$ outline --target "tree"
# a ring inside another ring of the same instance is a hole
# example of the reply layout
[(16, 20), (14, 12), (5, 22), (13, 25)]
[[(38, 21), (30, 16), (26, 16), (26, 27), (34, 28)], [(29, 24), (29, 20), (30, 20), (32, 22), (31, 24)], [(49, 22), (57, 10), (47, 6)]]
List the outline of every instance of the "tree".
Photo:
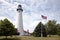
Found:
[(46, 25), (48, 34), (51, 35), (55, 35), (56, 33), (57, 28), (56, 25), (56, 21), (54, 20), (49, 20)]
[(47, 37), (47, 35), (46, 26), (44, 25), (42, 25), (43, 37)]
[(20, 34), (16, 28), (16, 31), (14, 35), (20, 35)]
[(42, 33), (44, 37), (48, 36), (46, 34), (45, 26), (40, 22), (35, 29), (33, 33), (33, 36), (37, 37), (41, 37), (41, 27), (42, 29)]
[(7, 36), (11, 36), (15, 34), (16, 33), (16, 29), (12, 23), (6, 18), (7, 19), (1, 20), (0, 21), (0, 35), (2, 36), (6, 36), (7, 39)]
[(57, 31), (56, 31), (58, 36), (59, 34), (60, 36), (60, 24), (57, 24), (56, 27), (57, 27)]

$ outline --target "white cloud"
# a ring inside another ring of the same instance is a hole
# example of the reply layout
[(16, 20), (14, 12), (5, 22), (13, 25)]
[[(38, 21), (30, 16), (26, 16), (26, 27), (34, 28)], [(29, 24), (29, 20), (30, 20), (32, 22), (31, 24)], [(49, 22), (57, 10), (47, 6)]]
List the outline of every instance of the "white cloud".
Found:
[[(59, 19), (60, 15), (60, 1), (58, 0), (0, 0), (0, 19), (4, 19), (6, 17), (10, 19), (12, 23), (16, 26), (16, 18), (17, 14), (16, 16), (17, 13), (16, 8), (17, 10), (17, 5), (21, 4), (23, 9), (23, 17), (24, 29), (29, 29), (31, 33), (32, 32), (33, 32), (34, 29), (40, 20), (41, 21), (44, 23), (47, 21), (43, 20), (42, 21), (41, 15), (46, 15), (48, 19), (46, 20), (54, 19), (58, 21), (59, 23), (60, 21)], [(2, 16), (2, 17), (1, 18), (1, 16)]]
[(6, 19), (4, 18), (6, 17), (1, 17), (0, 15), (0, 20)]
[(6, 18), (12, 23), (14, 24), (17, 29), (16, 24), (16, 20), (12, 21), (14, 20), (9, 19), (9, 18), (4, 16), (0, 16), (0, 20), (4, 20)]

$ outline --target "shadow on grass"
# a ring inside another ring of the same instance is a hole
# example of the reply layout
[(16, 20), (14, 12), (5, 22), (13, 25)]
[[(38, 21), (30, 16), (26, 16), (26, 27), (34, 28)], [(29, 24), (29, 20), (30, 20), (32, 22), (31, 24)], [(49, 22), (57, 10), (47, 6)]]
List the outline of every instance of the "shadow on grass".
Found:
[(7, 38), (4, 38), (0, 39), (1, 40), (21, 40), (18, 38), (9, 38), (5, 39)]

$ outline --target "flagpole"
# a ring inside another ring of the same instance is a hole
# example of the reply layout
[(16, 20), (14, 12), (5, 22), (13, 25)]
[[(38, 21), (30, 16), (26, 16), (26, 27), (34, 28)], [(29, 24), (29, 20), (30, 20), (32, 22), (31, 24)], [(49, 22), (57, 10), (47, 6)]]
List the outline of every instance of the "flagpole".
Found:
[(42, 22), (41, 25), (41, 37), (43, 37), (42, 28)]
[[(42, 22), (41, 23), (41, 39), (43, 37), (42, 28)], [(42, 21), (42, 18), (41, 20)]]
[[(42, 22), (41, 24), (41, 37), (43, 37), (43, 33), (42, 26)], [(44, 19), (47, 19), (47, 16), (42, 15), (40, 16)]]

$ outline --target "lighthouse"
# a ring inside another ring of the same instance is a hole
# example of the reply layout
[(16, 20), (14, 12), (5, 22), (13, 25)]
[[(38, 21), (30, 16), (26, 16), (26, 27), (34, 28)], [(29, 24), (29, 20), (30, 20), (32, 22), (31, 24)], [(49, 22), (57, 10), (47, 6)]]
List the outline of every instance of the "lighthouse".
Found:
[(20, 36), (24, 35), (23, 26), (23, 21), (22, 14), (23, 10), (21, 5), (18, 5), (17, 12), (17, 23), (18, 31), (20, 34)]

